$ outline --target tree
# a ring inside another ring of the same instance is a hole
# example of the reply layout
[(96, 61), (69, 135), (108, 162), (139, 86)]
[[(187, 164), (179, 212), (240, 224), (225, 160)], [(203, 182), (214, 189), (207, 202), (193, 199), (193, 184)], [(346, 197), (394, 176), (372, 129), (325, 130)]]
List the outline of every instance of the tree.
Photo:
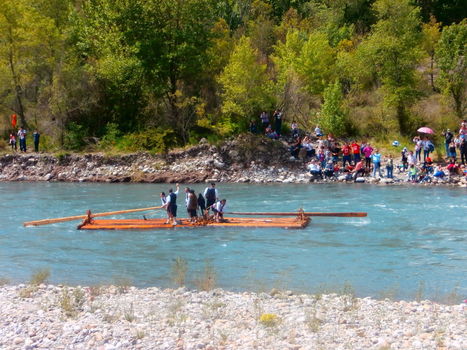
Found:
[(422, 26), (423, 39), (422, 40), (422, 47), (429, 56), (430, 58), (430, 67), (429, 71), (430, 79), (431, 86), (433, 91), (437, 90), (434, 84), (434, 72), (435, 52), (435, 48), (440, 38), (441, 34), (440, 29), (441, 23), (436, 21), (435, 17), (431, 16), (429, 23), (424, 23)]
[(343, 98), (341, 85), (337, 79), (335, 82), (330, 84), (324, 91), (323, 96), (324, 100), (318, 120), (321, 127), (327, 132), (339, 137), (348, 134), (348, 125), (347, 114), (343, 107)]
[(330, 46), (327, 38), (324, 33), (317, 32), (309, 35), (302, 48), (296, 67), (298, 73), (303, 77), (307, 91), (313, 94), (321, 95), (325, 88), (334, 77), (335, 57), (335, 50)]
[(387, 104), (394, 107), (401, 133), (410, 133), (407, 109), (419, 95), (416, 86), (416, 68), (421, 56), (420, 48), (420, 25), (419, 10), (410, 4), (410, 0), (378, 0), (373, 4), (379, 21), (373, 26), (371, 35), (358, 47), (357, 56), (362, 60), (363, 66), (369, 71), (374, 71), (384, 94), (384, 99)]
[(246, 127), (249, 120), (259, 114), (261, 110), (267, 110), (273, 107), (273, 101), (271, 85), (268, 80), (266, 73), (266, 65), (258, 63), (258, 52), (252, 47), (250, 39), (243, 36), (236, 45), (230, 58), (229, 62), (219, 77), (219, 82), (222, 87), (222, 113), (233, 123), (232, 128), (228, 128), (227, 132), (232, 131), (236, 128), (242, 129)]
[(466, 91), (467, 69), (467, 21), (465, 18), (461, 23), (452, 25), (444, 28), (435, 54), (437, 64), (440, 70), (439, 81), (444, 93), (452, 99), (454, 106), (455, 113), (459, 118), (463, 118), (466, 112), (467, 100)]

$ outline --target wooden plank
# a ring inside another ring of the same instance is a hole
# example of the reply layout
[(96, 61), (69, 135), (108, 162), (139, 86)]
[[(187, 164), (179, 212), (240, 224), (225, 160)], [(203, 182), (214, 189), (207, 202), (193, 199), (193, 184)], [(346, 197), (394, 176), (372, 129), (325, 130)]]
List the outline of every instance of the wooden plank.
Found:
[(301, 212), (303, 213), (295, 212), (226, 212), (226, 214), (235, 215), (242, 215), (246, 216), (251, 215), (258, 215), (263, 216), (261, 215), (280, 216), (298, 216), (300, 215), (309, 216), (336, 217), (366, 217), (368, 214), (365, 212)]
[[(80, 215), (76, 216), (72, 216), (59, 218), (50, 219), (46, 219), (34, 221), (26, 222), (23, 223), (24, 226), (35, 226), (44, 225), (63, 222), (77, 220), (81, 220), (85, 219), (88, 215)], [(122, 210), (109, 212), (97, 213), (91, 215), (94, 217), (100, 217), (128, 213), (145, 211), (154, 210), (162, 208), (160, 205), (156, 207), (140, 208), (136, 209)]]

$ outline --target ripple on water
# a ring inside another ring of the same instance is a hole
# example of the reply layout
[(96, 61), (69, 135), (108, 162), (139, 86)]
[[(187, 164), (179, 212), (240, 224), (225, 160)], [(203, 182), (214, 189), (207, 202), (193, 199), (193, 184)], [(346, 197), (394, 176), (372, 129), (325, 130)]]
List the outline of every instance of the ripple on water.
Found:
[[(426, 293), (437, 290), (466, 289), (466, 219), (467, 197), (455, 189), (445, 188), (358, 186), (334, 184), (320, 186), (304, 185), (241, 185), (219, 184), (219, 190), (229, 201), (229, 209), (235, 211), (289, 211), (295, 211), (299, 208), (309, 211), (368, 211), (369, 216), (365, 218), (334, 218), (314, 217), (308, 228), (301, 230), (263, 229), (200, 228), (195, 230), (174, 229), (165, 231), (91, 232), (87, 233), (74, 230), (75, 223), (64, 223), (34, 228), (23, 228), (21, 222), (28, 219), (77, 215), (89, 208), (95, 211), (104, 211), (143, 207), (158, 201), (158, 193), (167, 189), (167, 185), (143, 184), (60, 184), (0, 183), (0, 219), (3, 224), (0, 234), (0, 277), (7, 277), (13, 281), (26, 281), (36, 268), (50, 267), (51, 281), (81, 284), (95, 284), (123, 274), (139, 286), (155, 285), (170, 286), (170, 270), (175, 256), (185, 258), (192, 273), (203, 270), (206, 260), (210, 261), (216, 270), (220, 287), (231, 289), (250, 284), (271, 288), (278, 279), (286, 280), (288, 289), (315, 290), (321, 284), (337, 286), (345, 281), (351, 284), (359, 295), (374, 295), (395, 285), (400, 286), (400, 296), (412, 296), (422, 280), (426, 282)], [(243, 282), (253, 269), (256, 283)], [(165, 217), (165, 212), (153, 212), (150, 217)], [(206, 185), (190, 185), (199, 193)], [(12, 207), (2, 203), (16, 203)]]

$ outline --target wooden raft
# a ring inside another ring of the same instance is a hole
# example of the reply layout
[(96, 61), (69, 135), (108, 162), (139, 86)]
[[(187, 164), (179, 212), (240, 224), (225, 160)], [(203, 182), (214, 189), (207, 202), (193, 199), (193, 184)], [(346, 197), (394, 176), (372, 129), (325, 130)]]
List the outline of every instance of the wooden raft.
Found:
[(85, 230), (136, 230), (159, 229), (168, 229), (182, 227), (189, 227), (193, 228), (198, 227), (245, 227), (258, 228), (262, 227), (281, 228), (296, 229), (305, 228), (311, 219), (298, 213), (296, 217), (239, 218), (235, 217), (225, 218), (224, 222), (218, 222), (204, 220), (194, 223), (187, 219), (178, 219), (178, 225), (167, 224), (165, 219), (111, 219), (93, 219), (91, 214), (89, 213), (87, 218), (78, 227), (78, 229)]

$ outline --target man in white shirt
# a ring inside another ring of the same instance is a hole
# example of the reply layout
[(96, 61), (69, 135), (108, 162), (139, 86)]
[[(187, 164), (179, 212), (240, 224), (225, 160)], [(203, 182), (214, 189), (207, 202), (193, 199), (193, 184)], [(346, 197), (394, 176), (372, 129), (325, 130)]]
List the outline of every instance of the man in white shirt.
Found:
[(216, 222), (222, 222), (223, 220), (223, 215), (226, 209), (226, 199), (221, 199), (223, 200), (219, 201), (212, 205), (212, 209), (214, 213), (214, 217)]

